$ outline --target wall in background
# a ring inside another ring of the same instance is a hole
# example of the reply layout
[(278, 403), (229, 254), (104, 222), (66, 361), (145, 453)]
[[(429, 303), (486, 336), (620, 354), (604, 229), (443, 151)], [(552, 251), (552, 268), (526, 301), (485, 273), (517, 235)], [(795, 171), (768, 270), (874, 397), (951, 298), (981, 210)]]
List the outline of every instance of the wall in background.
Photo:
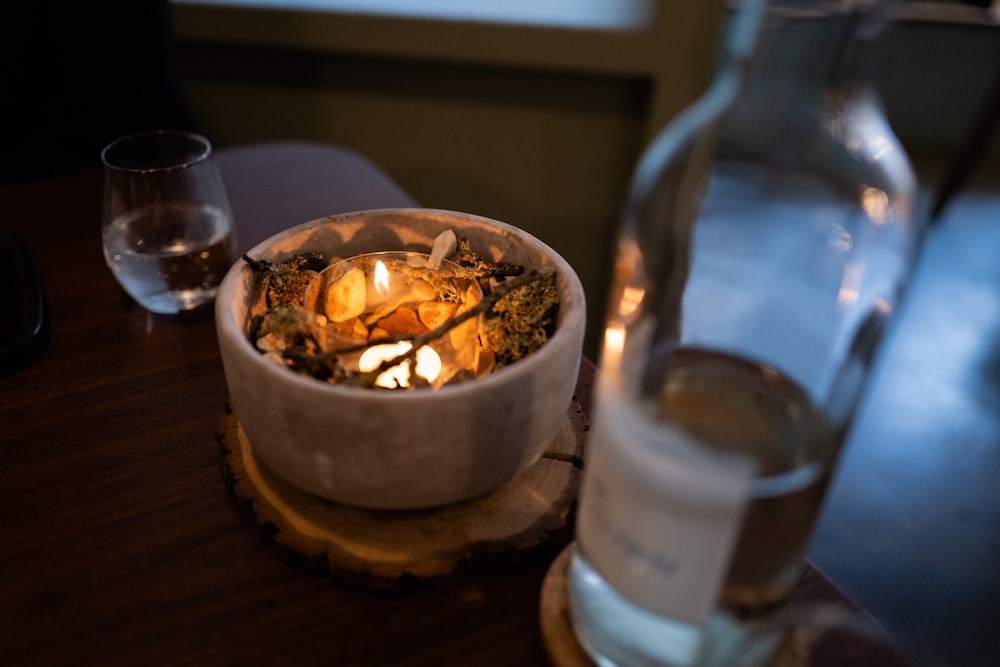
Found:
[[(579, 30), (195, 4), (174, 2), (178, 76), (199, 128), (221, 146), (272, 140), (299, 139), (340, 144), (369, 156), (425, 206), (460, 210), (505, 220), (531, 232), (563, 254), (581, 276), (590, 303), (586, 354), (595, 356), (614, 229), (632, 167), (652, 133), (699, 94), (709, 80), (722, 3), (665, 0), (657, 19), (645, 28), (616, 31)], [(992, 79), (1000, 51), (997, 26), (916, 22), (899, 25), (893, 34), (886, 74), (886, 102), (892, 123), (910, 152), (938, 156), (952, 152)]]
[(589, 299), (587, 353), (593, 355), (601, 319), (613, 231), (633, 164), (652, 129), (696, 97), (708, 80), (718, 12), (711, 3), (679, 3), (671, 21), (635, 31), (601, 31), (385, 18), (381, 17), (177, 4), (175, 8), (178, 73), (199, 128), (221, 146), (279, 139), (302, 139), (329, 142), (352, 148), (373, 159), (424, 206), (460, 210), (496, 218), (525, 229), (557, 249), (578, 271)]

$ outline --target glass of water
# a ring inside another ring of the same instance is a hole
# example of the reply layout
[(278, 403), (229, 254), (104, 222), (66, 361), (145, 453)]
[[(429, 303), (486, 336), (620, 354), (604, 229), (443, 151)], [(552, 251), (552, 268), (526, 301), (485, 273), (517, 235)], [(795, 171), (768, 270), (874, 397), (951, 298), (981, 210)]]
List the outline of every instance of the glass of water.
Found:
[(103, 250), (109, 267), (126, 292), (148, 311), (161, 314), (174, 314), (197, 308), (214, 300), (219, 283), (233, 261), (236, 248), (230, 208), (209, 140), (199, 135), (177, 131), (156, 130), (123, 137), (106, 146), (101, 155), (104, 169), (103, 218)]

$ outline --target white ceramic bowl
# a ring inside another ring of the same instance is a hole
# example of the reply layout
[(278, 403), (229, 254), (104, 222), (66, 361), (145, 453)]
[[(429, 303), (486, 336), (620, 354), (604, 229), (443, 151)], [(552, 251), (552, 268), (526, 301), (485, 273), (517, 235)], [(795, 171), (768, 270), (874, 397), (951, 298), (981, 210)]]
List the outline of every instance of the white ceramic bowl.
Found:
[(406, 509), (435, 506), (476, 498), (498, 487), (535, 462), (554, 439), (566, 415), (575, 388), (585, 328), (585, 296), (578, 277), (568, 263), (544, 243), (512, 225), (468, 214), (431, 209), (386, 209), (355, 212), (315, 220), (279, 233), (249, 251), (250, 258), (280, 261), (298, 253), (321, 251), (327, 256), (346, 257), (373, 251), (404, 250), (428, 252), (434, 237), (450, 228), (482, 257), (525, 265), (526, 269), (555, 267), (561, 301), (556, 332), (541, 348), (518, 361), (468, 382), (432, 389), (382, 391), (329, 384), (294, 373), (263, 358), (247, 338), (251, 317), (264, 311), (261, 303), (251, 303), (252, 271), (242, 259), (229, 270), (218, 291), (215, 312), (218, 337), (231, 402), (255, 455), (293, 485), (334, 501), (367, 508)]

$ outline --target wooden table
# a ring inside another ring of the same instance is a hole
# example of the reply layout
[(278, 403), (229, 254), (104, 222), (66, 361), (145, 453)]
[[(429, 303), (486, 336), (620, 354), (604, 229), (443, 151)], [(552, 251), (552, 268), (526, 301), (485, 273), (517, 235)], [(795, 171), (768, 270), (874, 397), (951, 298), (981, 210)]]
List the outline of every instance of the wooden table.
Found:
[[(325, 580), (310, 578), (279, 560), (238, 512), (221, 479), (219, 446), (213, 438), (228, 397), (210, 317), (166, 318), (149, 315), (127, 299), (104, 264), (99, 233), (100, 175), (90, 174), (0, 187), (0, 224), (24, 236), (43, 280), (51, 317), (51, 341), (39, 360), (0, 381), (0, 660), (9, 665), (82, 664), (130, 664), (545, 665), (547, 658), (539, 630), (538, 599), (549, 560), (542, 558), (511, 568), (469, 573), (439, 592), (396, 596), (344, 590)], [(269, 144), (220, 152), (220, 158), (243, 248), (293, 224), (340, 211), (413, 204), (409, 197), (365, 158), (329, 147), (300, 144)], [(849, 638), (827, 642), (809, 664), (898, 665), (881, 651), (867, 651)], [(826, 601), (848, 614), (861, 614), (819, 571), (809, 568), (797, 594), (802, 601)], [(583, 363), (578, 398), (588, 411), (594, 366)]]

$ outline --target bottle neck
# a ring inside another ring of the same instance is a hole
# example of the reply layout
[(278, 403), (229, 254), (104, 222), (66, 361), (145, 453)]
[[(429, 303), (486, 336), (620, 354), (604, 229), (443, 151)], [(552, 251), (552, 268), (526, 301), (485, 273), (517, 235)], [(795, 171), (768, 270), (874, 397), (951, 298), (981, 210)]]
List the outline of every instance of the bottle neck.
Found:
[[(867, 169), (872, 157), (863, 153), (874, 149), (873, 135), (894, 149), (896, 140), (884, 119), (877, 91), (878, 67), (884, 45), (883, 29), (897, 0), (741, 0), (728, 23), (713, 84), (701, 98), (668, 124), (647, 148), (636, 167), (625, 213), (626, 221), (638, 221), (671, 210), (675, 216), (683, 191), (696, 192), (699, 175), (689, 177), (681, 191), (663, 187), (663, 183), (706, 167), (711, 154), (756, 160), (761, 156), (783, 168), (827, 170), (846, 163), (845, 170)], [(903, 167), (892, 164), (892, 175), (873, 182), (891, 181)], [(682, 165), (694, 163), (696, 168), (684, 171)]]
[(832, 95), (842, 99), (856, 96), (877, 95), (877, 83), (884, 47), (884, 29), (895, 0), (832, 1), (828, 0), (771, 0), (761, 22), (752, 58), (744, 60), (743, 45), (735, 44), (726, 50), (727, 59), (742, 63), (741, 96), (754, 103), (775, 109), (794, 109), (801, 114), (806, 105), (816, 105)]
[(753, 57), (742, 69), (737, 93), (720, 120), (719, 154), (735, 159), (765, 160), (775, 168), (796, 172), (829, 173), (832, 178), (864, 179), (889, 191), (907, 184), (893, 182), (902, 171), (890, 156), (880, 160), (879, 153), (903, 154), (883, 114), (878, 88), (879, 69), (885, 45), (884, 29), (896, 0), (770, 0), (759, 31)]

